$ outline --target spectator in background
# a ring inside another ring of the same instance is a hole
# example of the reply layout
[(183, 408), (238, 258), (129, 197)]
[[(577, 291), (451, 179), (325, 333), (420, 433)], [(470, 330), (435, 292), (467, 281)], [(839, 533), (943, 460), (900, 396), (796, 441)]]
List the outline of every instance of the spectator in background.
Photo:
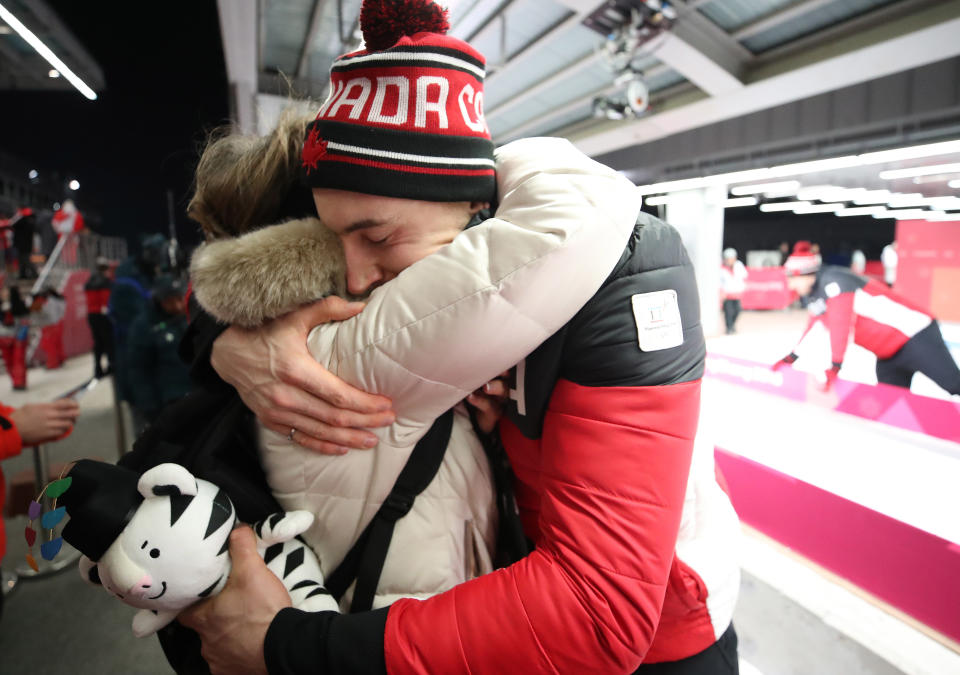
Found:
[[(87, 307), (87, 318), (93, 340), (94, 362), (94, 377), (101, 378), (113, 370), (114, 344), (113, 326), (107, 314), (112, 283), (110, 262), (105, 258), (99, 257), (96, 261), (96, 268), (84, 287)], [(103, 367), (103, 357), (107, 358), (107, 369)]]
[[(825, 390), (829, 389), (837, 378), (852, 330), (854, 342), (877, 356), (876, 371), (878, 382), (909, 389), (914, 373), (921, 372), (950, 394), (960, 396), (960, 369), (945, 345), (938, 323), (929, 313), (890, 291), (884, 284), (858, 275), (845, 268), (833, 266), (820, 266), (819, 258), (811, 254), (799, 255), (795, 252), (787, 261), (786, 269), (789, 287), (806, 299), (810, 318), (801, 340), (817, 321), (822, 321), (829, 332), (832, 364), (826, 372)], [(772, 366), (776, 370), (797, 360), (796, 352), (792, 352)]]
[(46, 361), (46, 369), (51, 370), (62, 367), (65, 357), (65, 352), (63, 342), (63, 321), (66, 311), (66, 299), (52, 287), (48, 287), (33, 297), (31, 308), (31, 313), (35, 315), (35, 323), (41, 325), (41, 335), (39, 347), (44, 352)]
[(781, 257), (780, 262), (780, 266), (784, 265), (786, 261), (790, 254), (790, 247), (788, 242), (784, 241), (779, 245), (778, 249)]
[(888, 287), (892, 288), (896, 281), (898, 260), (897, 246), (897, 242), (892, 242), (884, 247), (881, 254), (881, 261), (884, 272), (884, 281)]
[(747, 271), (744, 265), (737, 259), (737, 251), (732, 248), (728, 248), (723, 251), (723, 263), (721, 267), (721, 289), (722, 303), (727, 335), (735, 333), (735, 324), (741, 309), (741, 298), (744, 291), (747, 277)]
[(160, 275), (153, 284), (151, 301), (131, 326), (128, 338), (127, 353), (128, 382), (131, 388), (131, 403), (134, 410), (134, 424), (138, 433), (152, 420), (164, 405), (186, 394), (190, 389), (189, 367), (180, 360), (178, 353), (179, 344), (187, 328), (185, 309), (185, 290), (183, 282), (171, 275)]
[(77, 233), (83, 230), (85, 226), (82, 215), (74, 203), (71, 199), (67, 199), (54, 214), (51, 223), (53, 228), (59, 237), (73, 233)]
[(133, 322), (150, 304), (150, 289), (162, 267), (167, 244), (166, 238), (159, 234), (153, 234), (142, 239), (140, 253), (130, 256), (117, 267), (108, 305), (108, 315), (111, 320), (114, 332), (114, 358), (112, 366), (119, 394), (121, 400), (131, 401), (131, 389), (126, 366), (127, 352), (127, 337)]
[[(17, 409), (0, 404), (0, 461), (19, 455), (23, 447), (36, 445), (56, 440), (69, 433), (80, 411), (77, 402), (72, 399), (60, 399), (47, 403), (27, 404)], [(0, 517), (0, 562), (6, 553), (6, 539), (3, 519)], [(2, 471), (0, 469), (0, 508), (5, 504), (5, 483)], [(0, 616), (3, 608), (3, 593), (0, 591)]]
[(859, 249), (853, 251), (851, 258), (851, 263), (850, 267), (853, 272), (862, 276), (865, 272), (866, 260), (865, 254)]
[(29, 310), (21, 297), (19, 288), (15, 286), (3, 288), (0, 297), (0, 351), (7, 371), (10, 375), (14, 390), (25, 390), (27, 381), (26, 354), (27, 341), (29, 333)]
[(17, 252), (18, 268), (18, 275), (20, 279), (34, 279), (38, 276), (31, 260), (34, 243), (34, 235), (36, 231), (36, 216), (31, 208), (19, 208), (10, 222), (13, 230), (13, 245)]

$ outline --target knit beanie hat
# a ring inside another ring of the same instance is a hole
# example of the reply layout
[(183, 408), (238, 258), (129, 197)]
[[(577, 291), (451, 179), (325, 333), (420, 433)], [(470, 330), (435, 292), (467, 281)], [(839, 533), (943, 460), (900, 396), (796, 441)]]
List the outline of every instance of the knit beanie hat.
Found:
[(785, 272), (787, 276), (796, 276), (814, 274), (818, 272), (821, 266), (821, 256), (813, 252), (812, 247), (809, 241), (797, 241), (794, 246), (793, 251), (788, 257), (784, 263)]
[(359, 21), (366, 48), (337, 58), (330, 71), (331, 94), (308, 129), (302, 156), (302, 176), (309, 187), (332, 188), (382, 196), (441, 202), (466, 201), (492, 201), (495, 197), (493, 146), (483, 113), (484, 57), (465, 42), (444, 34), (449, 28), (446, 11), (430, 0), (363, 0)]

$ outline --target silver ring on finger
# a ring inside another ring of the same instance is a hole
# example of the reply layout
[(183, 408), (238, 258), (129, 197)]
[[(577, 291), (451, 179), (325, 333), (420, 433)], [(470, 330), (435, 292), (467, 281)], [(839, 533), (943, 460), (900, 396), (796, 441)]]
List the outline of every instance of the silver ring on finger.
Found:
[(287, 437), (288, 441), (295, 442), (294, 439), (294, 434), (296, 433), (296, 429), (292, 427)]

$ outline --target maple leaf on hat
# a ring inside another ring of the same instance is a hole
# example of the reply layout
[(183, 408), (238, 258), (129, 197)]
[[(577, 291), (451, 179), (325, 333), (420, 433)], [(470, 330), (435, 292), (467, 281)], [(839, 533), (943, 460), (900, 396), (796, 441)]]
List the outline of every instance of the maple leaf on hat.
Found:
[(319, 162), (327, 151), (327, 140), (320, 138), (318, 129), (314, 128), (309, 133), (304, 145), (302, 156), (302, 166), (306, 168), (308, 174), (311, 169), (316, 169)]
[(449, 30), (448, 11), (431, 0), (364, 0), (361, 7), (360, 24), (367, 51), (380, 51), (393, 46), (400, 38), (422, 32), (445, 34)]

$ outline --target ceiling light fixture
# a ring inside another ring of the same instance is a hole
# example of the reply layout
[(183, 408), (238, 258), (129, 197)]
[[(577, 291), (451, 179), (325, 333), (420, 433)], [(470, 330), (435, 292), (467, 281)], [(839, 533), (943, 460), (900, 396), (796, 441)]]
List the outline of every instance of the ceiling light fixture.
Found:
[(878, 174), (880, 178), (886, 180), (890, 180), (934, 175), (939, 174), (960, 173), (960, 163), (950, 163), (946, 164), (934, 165), (882, 171)]
[(801, 182), (793, 180), (791, 181), (785, 181), (765, 183), (734, 187), (730, 190), (731, 194), (738, 196), (745, 195), (774, 193), (786, 195), (794, 194), (800, 188)]
[(956, 189), (960, 189), (960, 179), (956, 179), (958, 180), (952, 180), (948, 182), (948, 187)]
[(894, 218), (898, 220), (908, 219), (922, 220), (933, 213), (938, 213), (922, 209), (889, 209), (874, 215), (873, 217), (878, 219), (887, 218)]
[(64, 63), (31, 31), (18, 20), (4, 5), (0, 3), (0, 18), (15, 31), (43, 57), (46, 61), (62, 75), (89, 100), (96, 100), (98, 95), (87, 85)]
[(801, 205), (793, 209), (794, 213), (799, 214), (824, 213), (835, 212), (845, 207), (842, 203), (831, 203), (829, 204), (809, 204), (805, 206)]
[(888, 190), (868, 190), (853, 199), (854, 204), (858, 205), (881, 204), (886, 204), (889, 199), (896, 193), (892, 193)]
[(777, 202), (761, 204), (759, 207), (762, 212), (769, 212), (792, 211), (796, 208), (803, 205), (810, 206), (810, 202), (802, 201), (792, 201), (788, 202)]
[(883, 206), (863, 206), (861, 207), (852, 207), (840, 209), (836, 212), (836, 216), (843, 217), (874, 215), (878, 213), (884, 213), (887, 209)]
[(750, 206), (756, 206), (759, 200), (755, 197), (739, 197), (737, 198), (732, 198), (728, 199), (723, 202), (724, 207), (728, 208)]
[(712, 186), (770, 180), (858, 166), (868, 166), (906, 159), (929, 157), (947, 154), (960, 153), (960, 139), (936, 143), (820, 160), (699, 177), (639, 186), (640, 194), (648, 194), (696, 189)]
[(649, 197), (644, 199), (644, 203), (651, 206), (667, 204), (670, 200), (670, 195), (665, 194), (663, 195), (658, 195)]

